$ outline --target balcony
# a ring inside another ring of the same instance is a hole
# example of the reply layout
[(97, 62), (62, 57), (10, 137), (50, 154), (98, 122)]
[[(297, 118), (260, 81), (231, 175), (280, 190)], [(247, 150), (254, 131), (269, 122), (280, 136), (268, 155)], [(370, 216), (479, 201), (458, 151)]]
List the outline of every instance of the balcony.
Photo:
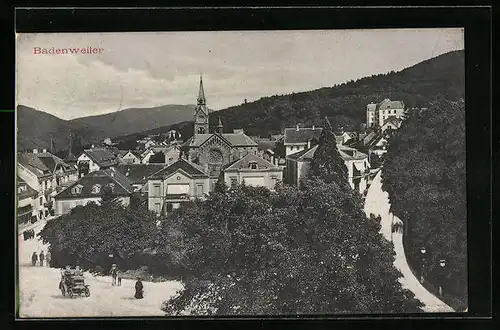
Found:
[(166, 200), (169, 201), (186, 201), (190, 199), (189, 196), (189, 194), (167, 194), (165, 197)]

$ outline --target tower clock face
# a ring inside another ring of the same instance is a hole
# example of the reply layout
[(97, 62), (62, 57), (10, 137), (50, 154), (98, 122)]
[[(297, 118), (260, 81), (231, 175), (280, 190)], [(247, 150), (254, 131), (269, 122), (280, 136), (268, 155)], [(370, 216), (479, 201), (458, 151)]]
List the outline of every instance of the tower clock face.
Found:
[(198, 117), (199, 120), (202, 121), (206, 118), (205, 117), (203, 114), (199, 114)]

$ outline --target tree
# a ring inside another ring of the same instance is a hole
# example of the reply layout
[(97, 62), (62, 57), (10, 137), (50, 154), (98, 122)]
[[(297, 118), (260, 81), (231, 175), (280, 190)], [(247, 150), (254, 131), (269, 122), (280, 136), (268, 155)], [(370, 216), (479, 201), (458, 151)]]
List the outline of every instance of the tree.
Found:
[(274, 314), (376, 313), (418, 312), (422, 305), (410, 291), (403, 289), (398, 280), (401, 275), (393, 266), (394, 256), (391, 244), (380, 235), (380, 219), (365, 218), (360, 197), (350, 188), (344, 175), (343, 163), (332, 139), (333, 134), (327, 124), (312, 165), (313, 176), (304, 181), (301, 189), (291, 186), (278, 186), (274, 193), (265, 188), (240, 185), (214, 191), (206, 201), (190, 203), (173, 213), (168, 226), (162, 226), (161, 250), (167, 255), (173, 251), (189, 276), (185, 280), (185, 290), (162, 306), (166, 314), (178, 314), (187, 309), (194, 314), (216, 313), (225, 315)]
[[(424, 245), (428, 251), (425, 269), (427, 279), (437, 284), (443, 284), (445, 290), (454, 294), (461, 299), (466, 300), (467, 288), (466, 177), (465, 162), (466, 158), (465, 135), (465, 105), (462, 99), (456, 102), (441, 100), (430, 105), (427, 110), (411, 111), (402, 126), (391, 138), (384, 160), (384, 167), (382, 175), (384, 189), (389, 193), (392, 211), (404, 221), (408, 231), (406, 248), (409, 261), (420, 270), (419, 250)], [(447, 265), (443, 275), (439, 263), (439, 259), (446, 259)]]
[[(67, 265), (79, 265), (86, 268), (92, 268), (98, 265), (105, 268), (109, 267), (111, 262), (119, 260), (122, 269), (129, 267), (133, 268), (139, 265), (130, 263), (131, 257), (135, 254), (140, 253), (154, 245), (154, 241), (156, 233), (156, 219), (155, 215), (143, 208), (132, 209), (124, 207), (118, 203), (105, 203), (101, 205), (90, 203), (84, 206), (76, 206), (70, 213), (48, 222), (39, 235), (45, 243), (49, 243), (54, 266), (63, 267)], [(113, 259), (109, 259), (109, 254), (113, 254)]]
[(348, 184), (347, 177), (347, 169), (344, 162), (341, 157), (338, 150), (335, 136), (328, 118), (325, 117), (325, 126), (321, 133), (319, 144), (314, 156), (309, 173), (311, 177), (317, 177), (328, 183), (334, 181)]
[(163, 152), (159, 151), (152, 155), (149, 159), (149, 163), (161, 163), (161, 164), (165, 163), (165, 155)]

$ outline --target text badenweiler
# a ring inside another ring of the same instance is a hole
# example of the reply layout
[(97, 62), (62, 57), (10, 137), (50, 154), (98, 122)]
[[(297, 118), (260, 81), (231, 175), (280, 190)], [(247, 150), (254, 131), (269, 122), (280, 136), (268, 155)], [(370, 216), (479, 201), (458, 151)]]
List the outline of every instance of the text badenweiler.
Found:
[(86, 55), (99, 54), (103, 52), (105, 48), (101, 48), (88, 46), (86, 47), (56, 48), (54, 47), (48, 48), (38, 47), (34, 47), (33, 52), (34, 55), (56, 55), (79, 54), (84, 54)]

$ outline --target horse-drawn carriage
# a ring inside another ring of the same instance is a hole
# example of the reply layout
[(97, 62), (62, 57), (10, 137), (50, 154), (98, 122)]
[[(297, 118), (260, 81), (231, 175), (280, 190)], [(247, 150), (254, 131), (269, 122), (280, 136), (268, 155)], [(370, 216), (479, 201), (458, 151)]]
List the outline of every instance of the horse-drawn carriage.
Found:
[(87, 297), (90, 297), (90, 292), (89, 285), (86, 286), (84, 276), (78, 271), (66, 269), (61, 274), (61, 280), (59, 284), (59, 289), (64, 297), (67, 293), (71, 299), (75, 295), (81, 296), (82, 294)]

